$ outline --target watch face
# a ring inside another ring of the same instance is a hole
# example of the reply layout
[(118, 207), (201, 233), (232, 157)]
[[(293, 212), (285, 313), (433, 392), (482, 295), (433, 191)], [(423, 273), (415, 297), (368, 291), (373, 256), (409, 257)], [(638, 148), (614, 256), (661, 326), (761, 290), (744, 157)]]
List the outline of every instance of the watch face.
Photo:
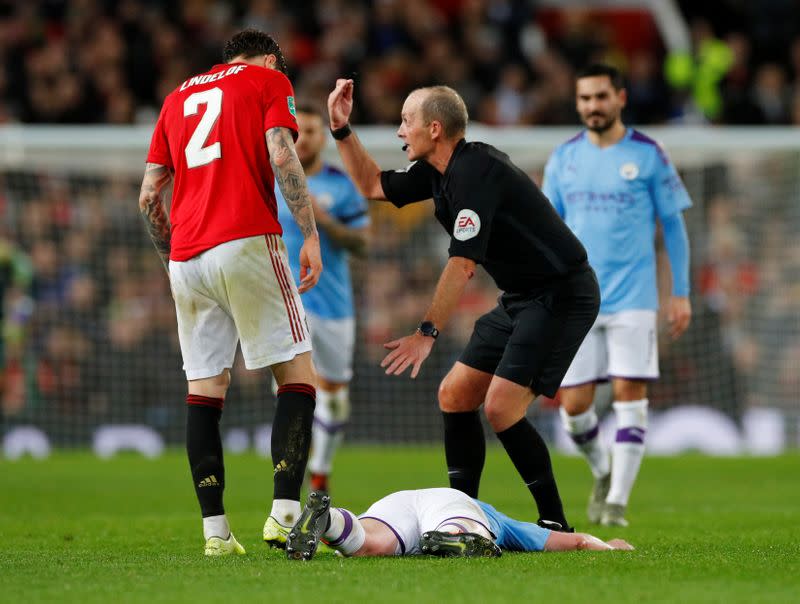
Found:
[(435, 337), (438, 335), (438, 331), (435, 327), (433, 323), (429, 321), (425, 321), (420, 324), (419, 330), (422, 335)]

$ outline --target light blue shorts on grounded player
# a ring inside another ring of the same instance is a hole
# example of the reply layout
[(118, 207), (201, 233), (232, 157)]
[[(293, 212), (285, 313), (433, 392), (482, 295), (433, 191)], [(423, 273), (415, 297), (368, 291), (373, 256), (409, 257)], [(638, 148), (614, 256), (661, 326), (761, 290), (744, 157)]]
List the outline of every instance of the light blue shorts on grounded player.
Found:
[(545, 529), (533, 523), (516, 520), (500, 512), (491, 505), (479, 500), (475, 499), (475, 503), (480, 507), (489, 522), (489, 528), (496, 537), (495, 541), (498, 546), (507, 551), (530, 552), (538, 552), (543, 551), (546, 542), (551, 532), (549, 529)]

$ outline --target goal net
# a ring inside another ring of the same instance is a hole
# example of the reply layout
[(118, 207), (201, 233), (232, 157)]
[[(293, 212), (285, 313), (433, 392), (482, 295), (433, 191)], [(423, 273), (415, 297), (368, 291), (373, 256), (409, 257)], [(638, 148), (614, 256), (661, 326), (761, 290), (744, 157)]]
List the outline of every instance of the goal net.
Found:
[[(152, 437), (163, 444), (179, 443), (183, 437), (185, 385), (168, 282), (139, 218), (137, 198), (150, 129), (117, 127), (63, 128), (18, 126), (0, 129), (0, 201), (1, 217), (0, 258), (3, 289), (4, 385), (1, 398), (5, 434), (28, 434), (30, 440), (45, 436), (48, 446), (95, 446), (114, 429), (133, 442)], [(687, 334), (673, 343), (662, 329), (659, 340), (662, 378), (651, 387), (650, 400), (656, 417), (679, 408), (702, 412), (698, 421), (676, 421), (702, 441), (703, 417), (720, 421), (758, 451), (797, 443), (800, 381), (800, 248), (795, 236), (800, 224), (800, 132), (792, 129), (647, 129), (648, 134), (662, 142), (680, 171), (695, 205), (685, 213), (692, 248), (693, 322)], [(387, 204), (373, 203), (371, 247), (367, 259), (353, 263), (359, 330), (351, 394), (353, 414), (347, 439), (364, 442), (422, 442), (440, 439), (441, 424), (436, 401), (438, 383), (457, 358), (477, 317), (495, 304), (498, 291), (482, 271), (473, 282), (417, 379), (387, 377), (379, 366), (385, 342), (411, 332), (422, 318), (445, 260), (448, 236), (434, 220), (428, 203), (398, 211)], [(275, 405), (268, 371), (247, 372), (238, 359), (223, 419), (230, 449), (265, 446)], [(497, 145), (539, 182), (544, 163), (554, 147), (575, 133), (568, 129), (488, 129), (475, 126), (468, 137)], [(363, 141), (384, 168), (401, 168), (406, 164), (393, 128), (358, 128)], [(559, 430), (546, 400), (531, 414), (553, 437)], [(668, 263), (663, 262), (660, 281), (668, 292)], [(331, 144), (327, 158), (339, 163)]]

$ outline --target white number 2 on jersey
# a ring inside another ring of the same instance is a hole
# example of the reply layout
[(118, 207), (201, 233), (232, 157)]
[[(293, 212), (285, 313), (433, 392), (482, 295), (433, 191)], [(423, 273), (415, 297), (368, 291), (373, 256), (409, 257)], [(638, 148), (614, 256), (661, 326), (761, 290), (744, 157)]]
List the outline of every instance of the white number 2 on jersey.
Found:
[(212, 129), (220, 114), (223, 94), (221, 89), (216, 87), (192, 94), (184, 101), (184, 118), (198, 113), (200, 104), (206, 104), (206, 110), (191, 137), (185, 149), (185, 155), (188, 167), (193, 168), (207, 164), (221, 157), (221, 143), (217, 142), (210, 145), (204, 146)]

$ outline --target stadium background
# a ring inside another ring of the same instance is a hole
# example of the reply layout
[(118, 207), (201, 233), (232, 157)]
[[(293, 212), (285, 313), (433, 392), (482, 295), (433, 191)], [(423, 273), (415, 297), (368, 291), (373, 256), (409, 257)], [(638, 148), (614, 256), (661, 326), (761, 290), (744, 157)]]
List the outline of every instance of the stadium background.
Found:
[[(662, 379), (652, 390), (653, 418), (683, 435), (678, 448), (703, 448), (719, 432), (720, 452), (772, 452), (798, 444), (800, 340), (800, 246), (794, 238), (800, 216), (800, 24), (798, 3), (788, 0), (707, 3), (523, 1), (501, 0), (254, 2), (49, 1), (0, 3), (0, 142), (1, 278), (4, 289), (5, 386), (2, 403), (6, 454), (12, 456), (28, 447), (43, 453), (41, 434), (54, 446), (97, 445), (98, 427), (144, 425), (150, 430), (121, 436), (142, 447), (148, 433), (168, 443), (182, 442), (185, 392), (171, 300), (163, 271), (141, 225), (136, 205), (145, 149), (161, 100), (177, 83), (217, 62), (222, 42), (241, 27), (255, 26), (274, 33), (286, 53), (298, 100), (322, 103), (336, 76), (356, 74), (356, 126), (386, 167), (403, 166), (394, 132), (404, 94), (415, 87), (436, 82), (449, 84), (463, 94), (474, 120), (487, 125), (469, 133), (506, 149), (537, 181), (549, 151), (578, 127), (573, 108), (572, 76), (576, 67), (597, 59), (618, 64), (627, 76), (630, 102), (624, 119), (663, 140), (679, 168), (696, 205), (686, 215), (692, 243), (693, 327), (675, 346), (662, 338)], [(359, 326), (350, 440), (377, 442), (422, 442), (440, 438), (435, 386), (455, 358), (478, 314), (492, 305), (497, 292), (484, 274), (474, 283), (417, 381), (386, 378), (378, 366), (385, 340), (413, 329), (424, 311), (445, 258), (446, 238), (425, 207), (399, 212), (376, 204), (370, 257), (355, 265)], [(267, 373), (247, 372), (237, 363), (224, 421), (232, 450), (264, 442), (273, 409)], [(545, 432), (558, 437), (547, 401), (533, 414)]]

